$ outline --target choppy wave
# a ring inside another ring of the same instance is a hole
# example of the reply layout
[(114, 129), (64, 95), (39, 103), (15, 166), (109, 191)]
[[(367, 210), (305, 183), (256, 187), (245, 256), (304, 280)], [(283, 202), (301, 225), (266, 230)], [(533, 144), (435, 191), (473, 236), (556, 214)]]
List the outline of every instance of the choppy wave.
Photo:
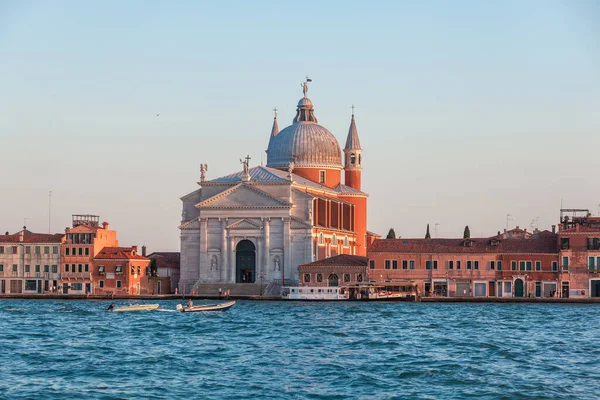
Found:
[(574, 305), (528, 304), (295, 303), (277, 302), (240, 302), (227, 313), (175, 313), (176, 301), (161, 301), (161, 312), (111, 313), (105, 311), (109, 301), (1, 300), (0, 309), (0, 397), (51, 399), (76, 398), (139, 398), (166, 399), (181, 397), (214, 399), (231, 398), (287, 399), (400, 398), (462, 399), (467, 398), (514, 399), (597, 398), (600, 375), (600, 327), (600, 307)]

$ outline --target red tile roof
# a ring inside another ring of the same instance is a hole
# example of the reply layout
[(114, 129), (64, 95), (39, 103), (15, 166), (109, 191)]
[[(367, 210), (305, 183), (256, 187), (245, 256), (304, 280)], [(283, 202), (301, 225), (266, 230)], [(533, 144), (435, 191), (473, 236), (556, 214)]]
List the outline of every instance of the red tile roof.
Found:
[[(0, 243), (56, 243), (60, 244), (64, 238), (64, 234), (52, 234), (34, 233), (26, 229), (14, 234), (4, 235), (0, 235)], [(23, 239), (21, 242), (21, 232), (23, 232)]]
[(157, 268), (161, 268), (180, 269), (180, 252), (154, 252), (146, 257), (150, 259), (155, 259), (156, 261)]
[[(400, 253), (404, 254), (413, 253), (518, 253), (526, 254), (533, 253), (558, 253), (557, 234), (548, 233), (543, 233), (527, 239), (507, 239), (501, 240), (493, 238), (472, 238), (470, 246), (465, 245), (466, 239), (376, 239), (368, 250), (369, 253)], [(492, 246), (492, 240), (497, 242), (496, 246)]]
[(94, 259), (121, 259), (144, 260), (149, 260), (149, 259), (140, 255), (136, 251), (133, 255), (134, 248), (130, 247), (105, 247), (100, 251)]
[(369, 258), (367, 257), (352, 255), (341, 254), (336, 256), (313, 262), (299, 265), (302, 266), (312, 267), (321, 266), (367, 266)]

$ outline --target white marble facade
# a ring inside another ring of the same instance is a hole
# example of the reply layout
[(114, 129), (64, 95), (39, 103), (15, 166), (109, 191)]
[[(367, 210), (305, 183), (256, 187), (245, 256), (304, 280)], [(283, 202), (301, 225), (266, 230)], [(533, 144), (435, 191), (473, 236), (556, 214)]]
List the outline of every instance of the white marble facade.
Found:
[[(188, 291), (195, 283), (229, 283), (260, 282), (267, 283), (274, 279), (298, 280), (298, 264), (312, 261), (312, 196), (301, 189), (307, 185), (319, 185), (287, 172), (261, 166), (210, 181), (199, 182), (201, 188), (181, 198), (183, 204), (181, 229), (181, 269), (180, 290)], [(243, 260), (237, 250), (253, 245), (254, 252), (244, 253), (247, 257)]]

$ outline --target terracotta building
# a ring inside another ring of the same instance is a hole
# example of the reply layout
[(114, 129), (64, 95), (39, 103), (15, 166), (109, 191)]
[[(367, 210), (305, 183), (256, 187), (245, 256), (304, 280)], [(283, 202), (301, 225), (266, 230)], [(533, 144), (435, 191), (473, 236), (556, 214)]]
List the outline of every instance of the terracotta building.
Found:
[(372, 283), (408, 281), (417, 283), (421, 293), (426, 296), (528, 297), (600, 297), (600, 218), (591, 216), (588, 210), (566, 209), (561, 211), (561, 223), (558, 231), (537, 231), (533, 233), (517, 228), (489, 238), (445, 239), (376, 239), (368, 252), (369, 260), (368, 276)]
[(316, 287), (339, 286), (359, 284), (366, 283), (368, 280), (367, 275), (368, 257), (343, 254), (309, 263), (299, 265), (300, 286), (312, 286)]
[(539, 281), (547, 285), (539, 287), (549, 293), (557, 289), (557, 281), (559, 274), (556, 267), (557, 253), (557, 235), (546, 231), (531, 236), (527, 239), (472, 238), (462, 239), (377, 239), (369, 249), (369, 280), (376, 282), (410, 281), (417, 283), (421, 293), (426, 296), (432, 295), (449, 296), (464, 296), (523, 297), (542, 293), (535, 293)]
[(93, 262), (97, 272), (97, 277), (95, 277), (95, 294), (137, 294), (148, 293), (147, 282), (146, 276), (150, 261), (151, 260), (137, 253), (137, 246), (130, 247), (105, 247), (94, 257)]
[(116, 237), (116, 231), (110, 230), (108, 222), (99, 223), (99, 217), (95, 215), (72, 215), (72, 228), (65, 228), (65, 241), (62, 246), (61, 253), (61, 290), (63, 294), (89, 294), (97, 293), (98, 281), (98, 275), (93, 261), (95, 256), (104, 248), (118, 246), (118, 241)]
[(561, 222), (558, 233), (559, 261), (562, 285), (562, 291), (584, 297), (600, 297), (600, 217), (592, 217), (588, 209), (563, 209), (561, 213)]

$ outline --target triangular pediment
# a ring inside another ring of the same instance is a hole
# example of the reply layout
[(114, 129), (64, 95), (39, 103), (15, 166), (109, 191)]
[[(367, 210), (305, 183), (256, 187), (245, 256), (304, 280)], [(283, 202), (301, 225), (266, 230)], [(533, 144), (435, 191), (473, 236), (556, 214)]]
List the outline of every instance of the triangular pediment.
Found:
[(292, 204), (271, 195), (249, 184), (242, 183), (235, 186), (216, 195), (197, 204), (196, 207), (203, 209), (230, 209), (234, 208), (238, 209), (251, 208), (289, 208)]
[(255, 229), (262, 229), (263, 227), (261, 223), (260, 222), (248, 219), (241, 219), (227, 226), (228, 229), (240, 229), (238, 230), (250, 229), (254, 230)]
[(198, 219), (197, 218), (192, 220), (191, 220), (184, 223), (179, 226), (178, 228), (182, 230), (199, 230), (200, 228), (200, 223)]

